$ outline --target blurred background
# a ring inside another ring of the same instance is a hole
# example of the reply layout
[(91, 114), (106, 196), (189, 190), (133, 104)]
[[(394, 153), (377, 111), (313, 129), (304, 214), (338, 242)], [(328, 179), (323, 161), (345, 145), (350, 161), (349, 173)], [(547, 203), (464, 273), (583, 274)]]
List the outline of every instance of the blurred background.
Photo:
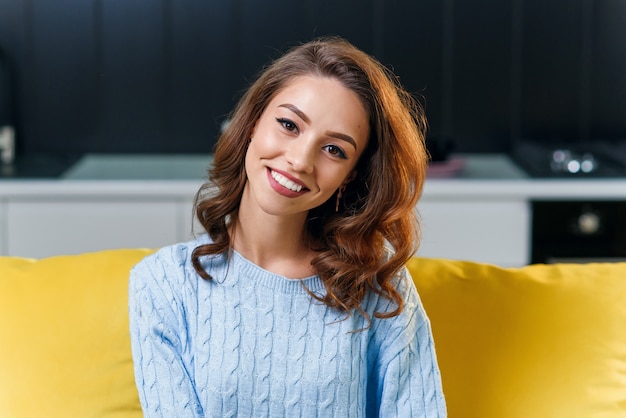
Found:
[[(419, 206), (425, 224), (420, 255), (485, 261), (510, 266), (558, 260), (625, 259), (626, 249), (626, 0), (82, 0), (0, 0), (0, 254), (39, 256), (120, 247), (153, 247), (188, 239), (193, 195), (205, 173), (216, 139), (228, 113), (263, 65), (290, 47), (321, 35), (341, 35), (394, 70), (406, 88), (422, 101), (430, 124), (427, 143), (433, 157), (427, 175), (432, 179), (449, 177), (455, 181), (428, 182)], [(27, 182), (30, 178), (70, 181)], [(81, 180), (115, 180), (89, 184)]]
[(343, 36), (393, 69), (407, 89), (419, 97), (426, 109), (433, 141), (446, 142), (459, 152), (513, 152), (519, 143), (529, 140), (546, 144), (585, 144), (626, 139), (626, 0), (266, 0), (0, 0), (0, 51), (6, 80), (0, 84), (6, 105), (0, 107), (0, 125), (10, 123), (15, 127), (17, 154), (150, 153), (210, 153), (226, 115), (262, 65), (288, 47), (321, 35), (335, 34)]

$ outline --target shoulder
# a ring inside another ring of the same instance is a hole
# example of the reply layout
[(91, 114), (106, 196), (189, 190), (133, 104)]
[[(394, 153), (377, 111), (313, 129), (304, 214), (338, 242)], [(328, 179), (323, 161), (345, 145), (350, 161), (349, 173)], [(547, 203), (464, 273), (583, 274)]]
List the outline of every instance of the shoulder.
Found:
[[(388, 352), (392, 355), (402, 350), (411, 344), (423, 332), (429, 333), (430, 325), (414, 283), (407, 268), (403, 266), (394, 279), (394, 285), (402, 297), (403, 309), (398, 315), (390, 318), (379, 318), (373, 317), (372, 330), (374, 334), (373, 342), (381, 352)], [(394, 302), (382, 297), (376, 297), (376, 310), (380, 312), (392, 311), (396, 307)]]
[(187, 262), (191, 262), (191, 255), (194, 249), (200, 246), (211, 242), (209, 235), (203, 234), (189, 241), (177, 243), (160, 248), (140, 261), (135, 267), (148, 265), (158, 263), (171, 264), (175, 264), (179, 266)]
[[(404, 308), (399, 316), (399, 320), (407, 319), (407, 315), (411, 318), (415, 312), (421, 308), (421, 303), (416, 288), (409, 271), (408, 267), (404, 265), (396, 272), (395, 276), (391, 277), (389, 283), (400, 295), (402, 303)], [(378, 295), (374, 290), (370, 290), (367, 302), (369, 306), (365, 311), (379, 312), (383, 313), (393, 311), (397, 308), (396, 303), (388, 298)], [(393, 253), (391, 249), (385, 248), (385, 257), (390, 258)], [(385, 323), (390, 321), (381, 321)]]
[(178, 287), (183, 285), (196, 275), (192, 262), (192, 254), (194, 249), (198, 246), (209, 242), (209, 236), (203, 235), (193, 240), (162, 247), (152, 254), (144, 258), (132, 268), (130, 276), (131, 287), (137, 289), (145, 286), (162, 288), (167, 287), (171, 287), (173, 291)]

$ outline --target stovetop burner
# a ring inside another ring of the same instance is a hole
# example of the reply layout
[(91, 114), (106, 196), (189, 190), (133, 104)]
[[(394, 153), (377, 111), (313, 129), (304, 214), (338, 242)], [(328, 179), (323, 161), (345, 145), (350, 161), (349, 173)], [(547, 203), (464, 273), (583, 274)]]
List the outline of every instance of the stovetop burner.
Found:
[(584, 178), (589, 177), (626, 177), (626, 140), (621, 141), (595, 141), (587, 143), (558, 144), (552, 143), (539, 143), (535, 141), (520, 141), (515, 145), (512, 155), (514, 161), (532, 177)]

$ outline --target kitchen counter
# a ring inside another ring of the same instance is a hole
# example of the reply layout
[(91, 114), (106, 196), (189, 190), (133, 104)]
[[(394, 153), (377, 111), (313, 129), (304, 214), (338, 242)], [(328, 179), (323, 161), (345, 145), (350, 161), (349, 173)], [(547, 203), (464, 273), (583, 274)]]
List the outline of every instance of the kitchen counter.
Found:
[[(0, 180), (0, 198), (13, 196), (90, 195), (106, 196), (111, 194), (120, 195), (152, 196), (157, 195), (192, 196), (207, 177), (207, 170), (212, 160), (212, 155), (118, 155), (94, 154), (83, 157), (68, 170), (56, 178), (10, 178)], [(423, 198), (476, 199), (487, 199), (491, 197), (520, 199), (626, 199), (626, 178), (571, 178), (545, 179), (529, 178), (508, 156), (501, 154), (469, 154), (453, 156), (463, 160), (463, 167), (457, 172), (441, 177), (428, 177), (425, 185)]]
[(213, 158), (212, 154), (188, 155), (181, 154), (167, 155), (116, 155), (107, 154), (103, 155), (86, 155), (60, 177), (64, 180), (189, 180), (202, 179), (207, 176), (207, 169), (212, 163)]
[(155, 196), (186, 197), (193, 196), (208, 175), (207, 170), (212, 160), (212, 155), (180, 155), (133, 155), (87, 154), (56, 178), (19, 178), (13, 177), (0, 180), (0, 199), (4, 196), (22, 197), (63, 196), (127, 196), (148, 197)]

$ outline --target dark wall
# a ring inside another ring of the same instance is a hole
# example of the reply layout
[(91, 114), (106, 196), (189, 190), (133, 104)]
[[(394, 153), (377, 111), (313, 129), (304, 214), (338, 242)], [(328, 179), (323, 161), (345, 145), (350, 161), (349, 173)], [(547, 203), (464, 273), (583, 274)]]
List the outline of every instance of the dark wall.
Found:
[(394, 69), (409, 90), (423, 96), (432, 134), (453, 137), (460, 152), (496, 152), (509, 150), (513, 141), (525, 137), (577, 141), (584, 139), (626, 137), (626, 0), (267, 0), (0, 0), (0, 46), (12, 62), (15, 124), (18, 131), (19, 152), (85, 153), (91, 152), (210, 152), (223, 118), (260, 67), (285, 48), (318, 35), (335, 34), (344, 36)]

